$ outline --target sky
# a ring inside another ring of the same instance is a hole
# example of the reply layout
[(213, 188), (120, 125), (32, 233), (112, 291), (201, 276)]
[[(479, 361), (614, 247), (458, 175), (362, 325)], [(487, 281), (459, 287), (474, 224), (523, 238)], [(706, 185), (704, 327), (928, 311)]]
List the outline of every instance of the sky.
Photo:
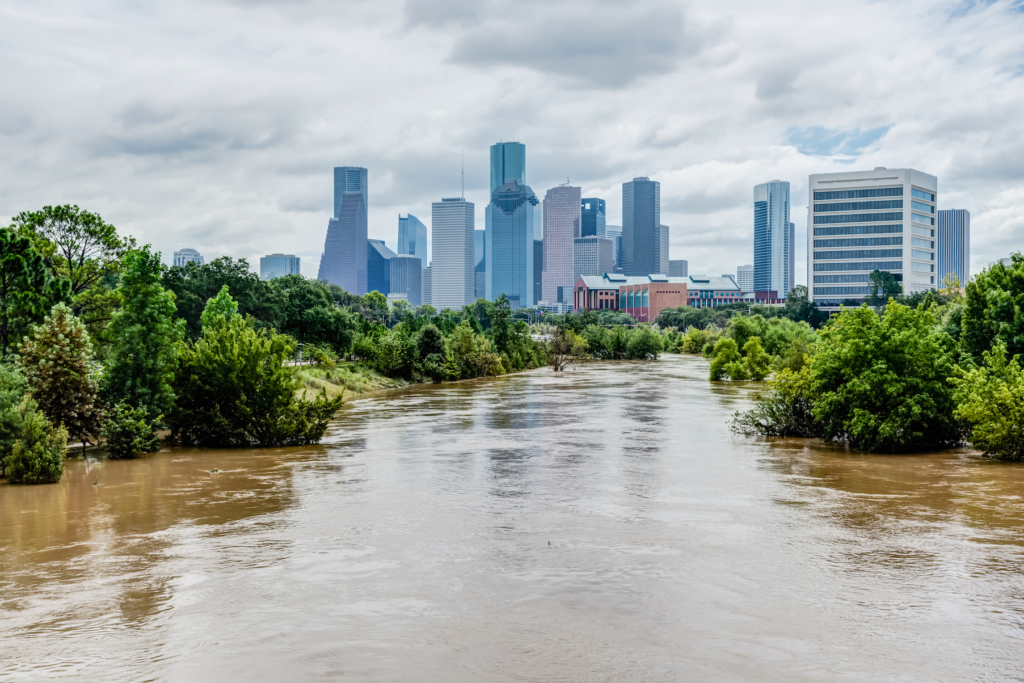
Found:
[(21, 211), (68, 203), (99, 213), (122, 232), (154, 246), (169, 264), (174, 249), (197, 247), (208, 260), (224, 255), (248, 259), (256, 270), (261, 255), (280, 251), (301, 256), (303, 274), (315, 278), (330, 213), (334, 165), (369, 168), (369, 236), (397, 246), (398, 215), (411, 212), (430, 226), (431, 202), (461, 193), (463, 155), (466, 198), (476, 204), (477, 229), (483, 229), (489, 186), (489, 146), (499, 140), (523, 142), (527, 151), (527, 182), (539, 196), (567, 179), (587, 196), (607, 199), (609, 224), (621, 224), (622, 183), (641, 175), (661, 182), (662, 222), (670, 226), (672, 259), (688, 259), (691, 273), (725, 274), (753, 261), (753, 185), (777, 178), (791, 182), (798, 283), (805, 283), (808, 174), (907, 166), (939, 177), (939, 208), (968, 208), (972, 218), (972, 273), (1024, 246), (1024, 0), (846, 2), (611, 0), (185, 0), (5, 0), (0, 7), (0, 226)]

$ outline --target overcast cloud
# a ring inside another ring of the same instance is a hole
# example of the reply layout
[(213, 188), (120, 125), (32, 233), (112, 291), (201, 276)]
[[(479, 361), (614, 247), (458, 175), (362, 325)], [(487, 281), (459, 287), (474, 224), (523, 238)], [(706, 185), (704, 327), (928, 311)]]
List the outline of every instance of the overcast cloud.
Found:
[(488, 146), (499, 140), (519, 140), (527, 146), (527, 182), (540, 195), (567, 178), (587, 195), (607, 198), (610, 224), (621, 223), (621, 183), (641, 174), (662, 182), (662, 221), (671, 227), (671, 257), (689, 259), (691, 272), (727, 273), (752, 260), (752, 185), (776, 178), (791, 181), (797, 237), (797, 282), (805, 282), (807, 174), (884, 167), (913, 167), (939, 177), (940, 208), (967, 208), (972, 214), (972, 271), (1024, 247), (1024, 1), (940, 2), (911, 1), (827, 3), (798, 0), (715, 2), (579, 0), (283, 0), (146, 2), (139, 0), (6, 0), (0, 8), (0, 221), (47, 204), (73, 203), (100, 213), (121, 230), (160, 249), (168, 263), (175, 248), (196, 247), (209, 259), (227, 254), (258, 264), (259, 255), (281, 251), (301, 256), (304, 274), (315, 277), (332, 202), (332, 166), (357, 165), (369, 168), (370, 235), (396, 245), (398, 213), (412, 212), (429, 225), (431, 201), (460, 192), (460, 153), (464, 149), (466, 198), (475, 203), (480, 230), (488, 188)]

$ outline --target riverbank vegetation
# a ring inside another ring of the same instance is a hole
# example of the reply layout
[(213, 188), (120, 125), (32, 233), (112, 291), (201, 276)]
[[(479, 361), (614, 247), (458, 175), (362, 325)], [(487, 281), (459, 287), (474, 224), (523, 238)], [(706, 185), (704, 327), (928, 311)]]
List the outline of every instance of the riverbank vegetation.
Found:
[(968, 442), (992, 458), (1020, 461), (1024, 458), (1024, 378), (1015, 349), (1024, 349), (1024, 258), (1017, 254), (1010, 265), (996, 263), (967, 284), (965, 297), (956, 283), (949, 283), (941, 290), (891, 300), (877, 311), (867, 305), (842, 309), (817, 334), (817, 339), (809, 343), (802, 363), (778, 368), (752, 410), (735, 416), (733, 430), (748, 435), (815, 437), (845, 443), (868, 452), (899, 453), (945, 448)]

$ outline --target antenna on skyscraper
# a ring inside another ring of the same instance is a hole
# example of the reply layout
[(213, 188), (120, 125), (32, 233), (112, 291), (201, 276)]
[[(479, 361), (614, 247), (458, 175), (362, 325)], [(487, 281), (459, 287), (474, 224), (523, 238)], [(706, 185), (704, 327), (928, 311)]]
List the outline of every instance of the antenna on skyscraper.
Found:
[(464, 148), (462, 148), (461, 153), (462, 154), (461, 173), (462, 180), (461, 182), (462, 186), (461, 195), (464, 201)]

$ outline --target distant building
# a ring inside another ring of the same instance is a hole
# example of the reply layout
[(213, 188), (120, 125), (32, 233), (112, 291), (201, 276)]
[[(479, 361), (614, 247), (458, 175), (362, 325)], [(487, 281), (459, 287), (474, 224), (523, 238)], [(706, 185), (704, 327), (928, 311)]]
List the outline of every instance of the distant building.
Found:
[(999, 259), (999, 263), (1006, 267), (1012, 267), (1013, 263), (1013, 262), (1012, 258), (1008, 257), (1006, 258), (1001, 258)]
[(791, 236), (790, 205), (790, 182), (774, 180), (754, 186), (754, 288), (761, 290), (774, 290), (786, 294), (790, 285), (791, 264), (793, 260)]
[(525, 171), (525, 145), (517, 142), (503, 142), (492, 145), (490, 149), (491, 155), (490, 177), (491, 181), (490, 189), (492, 193), (500, 186), (511, 180), (516, 180), (521, 184), (525, 185), (526, 180)]
[(275, 253), (260, 258), (260, 276), (262, 280), (269, 280), (291, 274), (300, 274), (300, 258), (295, 255)]
[(662, 262), (662, 250), (665, 249), (667, 257), (667, 244), (661, 235), (662, 227), (660, 220), (660, 183), (653, 181), (646, 177), (638, 177), (622, 185), (622, 270), (626, 275), (643, 277), (667, 267), (667, 258)]
[(741, 290), (745, 292), (749, 292), (754, 291), (754, 267), (752, 264), (737, 266), (736, 281)]
[(174, 266), (182, 267), (191, 262), (195, 263), (198, 265), (204, 265), (205, 261), (201, 253), (194, 249), (190, 248), (184, 248), (174, 252), (173, 261)]
[(416, 217), (408, 213), (406, 218), (399, 216), (398, 246), (397, 254), (412, 255), (420, 259), (423, 264), (428, 262), (428, 232), (426, 226)]
[(474, 230), (474, 264), (479, 265), (484, 260), (485, 254), (486, 229), (484, 230)]
[(658, 256), (659, 265), (658, 270), (658, 274), (667, 274), (670, 266), (669, 256), (670, 250), (669, 227), (665, 225), (660, 225), (660, 246)]
[[(474, 300), (486, 297), (486, 230), (474, 230), (474, 257), (475, 261), (474, 276)], [(490, 204), (488, 204), (488, 213), (490, 210)], [(487, 219), (487, 226), (491, 222)]]
[(383, 240), (369, 239), (367, 251), (368, 256), (367, 271), (367, 291), (377, 291), (386, 296), (391, 292), (391, 259), (397, 255), (387, 247)]
[(606, 237), (613, 240), (613, 268), (615, 272), (622, 272), (623, 259), (622, 252), (622, 231), (621, 226), (608, 225), (606, 228)]
[(417, 257), (406, 254), (396, 254), (390, 260), (390, 279), (389, 286), (390, 290), (388, 296), (401, 296), (413, 306), (418, 306), (422, 304), (422, 261)]
[(632, 276), (606, 273), (600, 276), (579, 276), (575, 288), (574, 305), (576, 311), (591, 310), (613, 310), (625, 312), (641, 322), (653, 322), (665, 308), (675, 308), (685, 305), (687, 298), (686, 278), (672, 278), (664, 275)]
[(607, 237), (606, 230), (606, 204), (605, 200), (597, 198), (583, 198), (581, 201), (581, 224), (580, 237), (596, 236), (604, 238)]
[(486, 262), (486, 300), (495, 301), (504, 294), (508, 298), (513, 309), (531, 307), (534, 303), (534, 207), (538, 201), (532, 189), (513, 178), (498, 187), (491, 193), (491, 200), (488, 208), (490, 219), (485, 240)]
[(784, 296), (788, 296), (789, 291), (791, 291), (795, 285), (795, 247), (796, 243), (795, 238), (795, 223), (790, 222), (790, 226), (789, 241), (790, 245), (789, 252), (789, 285)]
[(432, 268), (429, 266), (422, 269), (421, 276), (421, 305), (432, 305)]
[[(938, 210), (937, 240), (938, 244), (937, 258), (938, 264), (936, 286), (940, 286), (945, 276), (956, 276), (962, 288), (966, 286), (970, 278), (970, 212), (963, 209)], [(920, 238), (912, 238), (915, 242)]]
[(367, 222), (368, 210), (367, 169), (359, 167), (335, 167), (334, 172), (334, 196), (335, 216), (330, 219), (318, 273), (318, 279), (334, 284), (353, 294), (360, 296), (367, 294)]
[(574, 239), (580, 236), (581, 224), (581, 188), (567, 185), (563, 185), (547, 190), (544, 202), (544, 269), (542, 279), (542, 297), (544, 301), (567, 303), (571, 301), (574, 284)]
[(580, 275), (597, 276), (612, 272), (612, 251), (613, 245), (612, 240), (595, 236), (575, 238), (574, 245), (574, 274), (577, 279)]
[(432, 204), (432, 223), (433, 243), (431, 269), (431, 304), (439, 311), (449, 309), (457, 311), (467, 304), (472, 303), (475, 288), (474, 267), (474, 245), (475, 205), (462, 198), (445, 198)]
[(669, 260), (668, 276), (673, 277), (688, 277), (688, 260)]
[(812, 300), (823, 310), (833, 311), (842, 305), (860, 305), (869, 293), (868, 278), (874, 270), (890, 272), (909, 294), (926, 291), (941, 284), (936, 275), (936, 235), (937, 177), (912, 169), (879, 168), (872, 170), (810, 175), (809, 180), (808, 271)]
[(544, 261), (543, 259), (544, 247), (542, 239), (534, 239), (534, 297), (535, 301), (541, 301), (543, 297), (543, 271)]

